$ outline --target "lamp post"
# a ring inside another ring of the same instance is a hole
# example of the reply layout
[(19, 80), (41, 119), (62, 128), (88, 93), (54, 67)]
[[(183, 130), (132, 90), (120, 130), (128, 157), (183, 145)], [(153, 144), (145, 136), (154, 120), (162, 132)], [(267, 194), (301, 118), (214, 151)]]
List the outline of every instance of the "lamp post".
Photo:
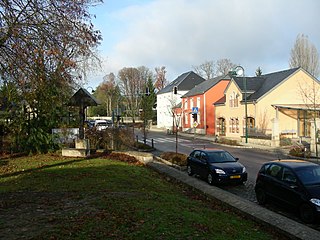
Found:
[(247, 81), (246, 81), (244, 68), (241, 66), (237, 66), (235, 69), (236, 74), (243, 77), (244, 91), (245, 110), (245, 143), (248, 143), (248, 130), (247, 107)]

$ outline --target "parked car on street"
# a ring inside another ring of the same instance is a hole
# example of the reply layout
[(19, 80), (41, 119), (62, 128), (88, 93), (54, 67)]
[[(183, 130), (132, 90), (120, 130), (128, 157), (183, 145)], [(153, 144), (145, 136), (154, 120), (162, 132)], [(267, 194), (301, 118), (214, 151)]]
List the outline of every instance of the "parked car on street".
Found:
[(198, 175), (202, 178), (206, 179), (210, 185), (225, 183), (242, 183), (247, 181), (247, 175), (246, 168), (242, 164), (238, 162), (239, 158), (234, 158), (230, 153), (224, 150), (216, 149), (194, 149), (190, 154), (187, 159), (187, 171), (188, 175), (192, 176), (194, 174)]
[(315, 221), (320, 212), (320, 165), (311, 162), (299, 160), (294, 160), (280, 160), (268, 162), (263, 164), (257, 176), (255, 188), (256, 196), (258, 203), (262, 205), (266, 203), (270, 200), (274, 200), (274, 202), (280, 202), (283, 206), (297, 209), (301, 219), (306, 223), (310, 223)]
[(100, 119), (102, 120), (96, 120), (95, 122), (95, 126), (98, 131), (100, 131), (106, 129), (110, 127), (113, 127), (113, 123), (112, 120), (106, 120)]

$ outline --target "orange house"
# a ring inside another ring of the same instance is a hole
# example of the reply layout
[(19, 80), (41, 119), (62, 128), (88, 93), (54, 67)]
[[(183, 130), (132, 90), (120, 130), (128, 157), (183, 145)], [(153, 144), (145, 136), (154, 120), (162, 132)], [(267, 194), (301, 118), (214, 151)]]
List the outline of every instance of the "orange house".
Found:
[(215, 128), (215, 109), (213, 104), (224, 96), (224, 92), (227, 86), (231, 79), (228, 75), (207, 80), (196, 86), (184, 95), (180, 98), (182, 98), (180, 114), (181, 114), (181, 119), (182, 131), (195, 131), (200, 134), (216, 135)]

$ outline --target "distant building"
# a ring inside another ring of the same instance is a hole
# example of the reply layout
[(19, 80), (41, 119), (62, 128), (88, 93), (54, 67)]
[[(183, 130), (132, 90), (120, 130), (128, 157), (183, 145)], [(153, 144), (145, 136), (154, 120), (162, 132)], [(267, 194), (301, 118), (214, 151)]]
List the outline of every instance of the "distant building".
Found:
[(206, 80), (192, 71), (188, 72), (184, 73), (170, 83), (164, 88), (157, 93), (157, 128), (163, 128), (172, 129), (173, 125), (174, 125), (173, 110), (174, 107), (181, 103), (181, 97), (197, 85), (205, 81)]

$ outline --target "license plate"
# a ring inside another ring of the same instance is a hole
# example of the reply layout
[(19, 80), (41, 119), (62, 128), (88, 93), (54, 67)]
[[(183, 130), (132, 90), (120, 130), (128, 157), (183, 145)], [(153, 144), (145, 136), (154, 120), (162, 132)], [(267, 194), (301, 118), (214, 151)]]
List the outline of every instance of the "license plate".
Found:
[(239, 175), (234, 175), (229, 177), (232, 179), (238, 179), (242, 177)]

